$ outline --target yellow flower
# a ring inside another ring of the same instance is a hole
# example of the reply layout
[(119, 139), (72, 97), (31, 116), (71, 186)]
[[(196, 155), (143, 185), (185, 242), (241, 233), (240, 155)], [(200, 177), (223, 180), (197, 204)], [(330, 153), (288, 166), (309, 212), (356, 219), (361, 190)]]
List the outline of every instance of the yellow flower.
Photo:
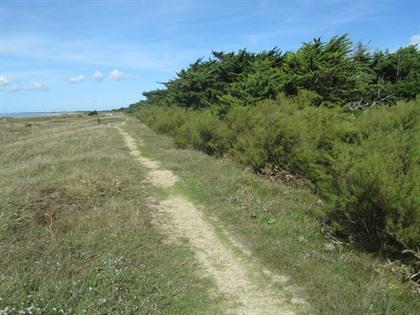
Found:
[(397, 287), (395, 284), (391, 283), (389, 283), (388, 286), (390, 289), (398, 288)]

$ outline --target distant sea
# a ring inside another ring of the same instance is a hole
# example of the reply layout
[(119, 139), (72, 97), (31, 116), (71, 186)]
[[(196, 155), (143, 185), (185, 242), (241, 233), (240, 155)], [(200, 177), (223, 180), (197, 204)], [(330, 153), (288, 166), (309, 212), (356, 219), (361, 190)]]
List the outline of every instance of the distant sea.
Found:
[(16, 113), (0, 113), (0, 118), (22, 118), (41, 117), (52, 116), (56, 116), (61, 115), (66, 113), (64, 112), (20, 112)]

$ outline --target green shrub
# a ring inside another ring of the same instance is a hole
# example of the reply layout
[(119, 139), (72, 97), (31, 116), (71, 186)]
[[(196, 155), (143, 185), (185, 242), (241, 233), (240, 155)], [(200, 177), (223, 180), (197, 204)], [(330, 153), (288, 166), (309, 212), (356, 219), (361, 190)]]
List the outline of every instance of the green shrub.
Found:
[(181, 108), (177, 107), (157, 106), (144, 106), (139, 110), (135, 111), (136, 116), (145, 123), (151, 127), (155, 130), (161, 133), (165, 133), (174, 136), (177, 129), (183, 125), (187, 121), (191, 111)]
[(358, 241), (370, 249), (393, 253), (397, 253), (404, 249), (416, 249), (420, 243), (420, 170), (419, 166), (420, 148), (420, 113), (419, 100), (408, 103), (401, 103), (391, 108), (377, 108), (363, 113), (359, 120), (359, 126), (364, 138), (359, 146), (341, 146), (340, 153), (335, 161), (335, 166), (337, 174), (337, 184), (340, 188), (337, 192), (337, 202), (331, 214), (337, 230), (345, 235), (358, 237)]
[(175, 141), (176, 145), (182, 148), (191, 148), (202, 151), (211, 155), (223, 156), (228, 151), (231, 146), (231, 133), (228, 129), (225, 123), (214, 116), (208, 111), (200, 111), (196, 112), (190, 113), (189, 120), (176, 130)]
[(305, 177), (313, 184), (313, 188), (324, 197), (329, 197), (333, 191), (331, 173), (335, 142), (342, 141), (350, 143), (359, 141), (360, 136), (354, 126), (350, 115), (340, 113), (338, 109), (329, 109), (324, 107), (316, 108), (310, 105), (313, 99), (309, 98), (305, 102), (303, 97), (288, 99), (282, 97), (275, 101), (264, 101), (251, 108), (239, 107), (232, 108), (226, 118), (236, 138), (231, 154), (244, 164), (251, 165), (257, 172), (267, 168), (272, 169), (287, 169), (290, 173)]
[(275, 100), (264, 100), (253, 106), (242, 106), (236, 99), (229, 103), (223, 116), (209, 110), (191, 111), (176, 107), (146, 106), (136, 113), (139, 118), (154, 129), (172, 135), (178, 147), (196, 149), (212, 155), (221, 156), (226, 154), (259, 172), (285, 170), (289, 173), (306, 178), (311, 188), (327, 202), (326, 217), (339, 234), (356, 242), (367, 249), (393, 255), (399, 254), (405, 249), (415, 249), (420, 246), (420, 169), (419, 165), (420, 147), (420, 100), (398, 104), (392, 107), (378, 107), (356, 114), (347, 113), (336, 107), (313, 106), (316, 95), (303, 92), (292, 98), (281, 95)]

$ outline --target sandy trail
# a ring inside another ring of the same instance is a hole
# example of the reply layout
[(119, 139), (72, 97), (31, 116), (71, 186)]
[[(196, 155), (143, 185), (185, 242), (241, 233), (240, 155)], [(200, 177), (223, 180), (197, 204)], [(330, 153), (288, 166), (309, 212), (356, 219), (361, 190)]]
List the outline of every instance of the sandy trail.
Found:
[[(211, 277), (219, 290), (226, 298), (227, 302), (225, 309), (225, 314), (262, 314), (267, 315), (294, 314), (293, 300), (297, 304), (304, 304), (301, 298), (292, 298), (292, 303), (287, 300), (285, 291), (281, 291), (272, 285), (276, 279), (271, 279), (274, 274), (269, 277), (262, 266), (257, 266), (256, 262), (237, 253), (242, 250), (229, 241), (220, 239), (212, 225), (205, 218), (201, 211), (190, 201), (185, 196), (173, 194), (166, 199), (160, 202), (154, 215), (153, 223), (168, 235), (169, 240), (175, 241), (179, 237), (186, 238), (193, 249), (201, 266), (200, 276)], [(148, 180), (154, 185), (169, 190), (179, 180), (170, 170), (159, 170), (160, 163), (141, 156), (140, 152), (133, 138), (125, 131), (117, 127), (129, 149), (131, 154), (141, 163), (151, 169)]]

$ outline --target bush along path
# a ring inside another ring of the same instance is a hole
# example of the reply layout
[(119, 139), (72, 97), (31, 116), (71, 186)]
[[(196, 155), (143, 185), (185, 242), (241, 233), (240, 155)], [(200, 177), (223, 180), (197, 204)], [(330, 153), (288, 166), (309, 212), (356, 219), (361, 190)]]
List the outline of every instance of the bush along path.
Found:
[(163, 169), (160, 162), (146, 158), (141, 153), (133, 137), (122, 128), (124, 124), (116, 127), (120, 133), (135, 160), (140, 163), (149, 170), (148, 181), (159, 190), (160, 201), (154, 203), (155, 209), (153, 223), (167, 235), (168, 241), (178, 243), (184, 241), (194, 250), (196, 259), (200, 266), (200, 277), (210, 278), (216, 285), (218, 292), (214, 293), (224, 297), (224, 308), (226, 314), (293, 314), (308, 309), (308, 305), (303, 298), (298, 296), (297, 289), (286, 285), (287, 277), (273, 274), (253, 259), (222, 230), (216, 228), (210, 220), (199, 210), (200, 205), (194, 203), (176, 189), (179, 178), (171, 171)]

